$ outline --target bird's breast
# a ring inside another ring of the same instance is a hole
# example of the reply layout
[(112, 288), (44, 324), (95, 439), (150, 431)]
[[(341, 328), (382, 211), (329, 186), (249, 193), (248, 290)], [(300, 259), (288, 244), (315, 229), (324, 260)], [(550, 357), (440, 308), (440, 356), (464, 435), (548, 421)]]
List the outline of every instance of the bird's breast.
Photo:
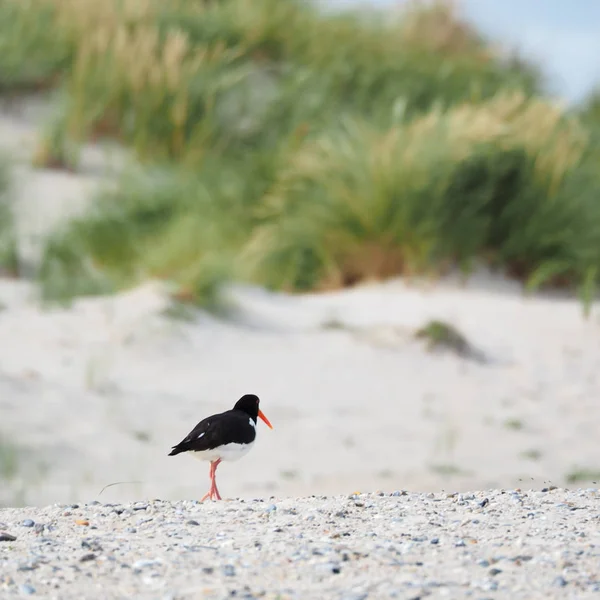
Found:
[(203, 461), (212, 461), (220, 459), (223, 461), (232, 462), (238, 460), (248, 453), (254, 444), (254, 441), (246, 443), (230, 443), (211, 449), (191, 452), (196, 459)]

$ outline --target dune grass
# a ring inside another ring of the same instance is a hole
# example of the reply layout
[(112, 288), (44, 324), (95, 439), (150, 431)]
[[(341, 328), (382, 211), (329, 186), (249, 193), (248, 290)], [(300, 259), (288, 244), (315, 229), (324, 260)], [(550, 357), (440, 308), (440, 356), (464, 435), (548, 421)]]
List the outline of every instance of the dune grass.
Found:
[(71, 59), (71, 48), (60, 30), (51, 26), (54, 15), (52, 2), (40, 1), (0, 0), (0, 93), (12, 93), (38, 91), (56, 85)]
[(17, 243), (15, 225), (12, 203), (12, 190), (10, 172), (10, 163), (7, 157), (0, 155), (0, 274), (16, 275), (18, 268)]
[[(419, 3), (392, 15), (324, 14), (309, 4), (292, 0), (105, 0), (31, 0), (26, 7), (15, 0), (0, 0), (1, 10), (11, 10), (37, 51), (28, 55), (10, 35), (14, 65), (31, 55), (31, 70), (43, 82), (54, 76), (62, 87), (66, 107), (38, 152), (40, 164), (73, 164), (70, 144), (107, 135), (133, 148), (146, 169), (99, 196), (94, 211), (51, 237), (39, 275), (46, 298), (58, 300), (82, 294), (111, 292), (151, 277), (172, 281), (178, 296), (201, 304), (214, 303), (219, 284), (229, 279), (242, 279), (289, 291), (328, 289), (396, 275), (439, 274), (458, 263), (465, 271), (481, 260), (528, 282), (529, 290), (544, 285), (577, 285), (589, 305), (600, 266), (600, 211), (597, 207), (599, 138), (586, 127), (583, 114), (568, 114), (543, 96), (543, 78), (537, 68), (517, 56), (495, 49), (446, 2)], [(50, 31), (56, 43), (44, 51)]]
[(488, 262), (529, 280), (531, 287), (562, 277), (583, 283), (600, 263), (598, 213), (592, 194), (585, 194), (588, 183), (580, 172), (589, 141), (579, 124), (548, 103), (519, 94), (501, 95), (484, 103), (459, 105), (446, 111), (433, 111), (381, 133), (366, 123), (351, 122), (338, 131), (307, 142), (290, 159), (260, 206), (264, 223), (252, 234), (247, 250), (261, 278), (275, 287), (302, 289), (337, 287), (372, 278), (381, 278), (400, 273), (440, 272), (445, 266), (458, 263), (468, 269), (473, 260), (485, 257)]
[(104, 190), (98, 195), (94, 210), (83, 218), (73, 221), (49, 239), (40, 271), (43, 295), (46, 300), (64, 302), (74, 296), (107, 293), (149, 279), (162, 279), (173, 283), (173, 298), (208, 306), (216, 303), (219, 284), (236, 276), (234, 249), (239, 248), (243, 239), (236, 206), (237, 198), (232, 199), (229, 215), (226, 208), (227, 194), (221, 194), (218, 205), (216, 199), (197, 177), (178, 170), (155, 171), (125, 175), (117, 187)]

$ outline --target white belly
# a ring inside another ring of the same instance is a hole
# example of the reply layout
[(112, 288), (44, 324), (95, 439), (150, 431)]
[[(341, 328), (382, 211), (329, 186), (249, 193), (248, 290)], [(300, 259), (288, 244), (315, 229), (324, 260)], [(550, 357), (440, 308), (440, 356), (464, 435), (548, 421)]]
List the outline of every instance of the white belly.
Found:
[(242, 444), (232, 443), (210, 450), (195, 452), (190, 453), (197, 459), (203, 461), (214, 461), (220, 458), (222, 461), (233, 462), (238, 460), (248, 453), (254, 444), (254, 441), (248, 444)]

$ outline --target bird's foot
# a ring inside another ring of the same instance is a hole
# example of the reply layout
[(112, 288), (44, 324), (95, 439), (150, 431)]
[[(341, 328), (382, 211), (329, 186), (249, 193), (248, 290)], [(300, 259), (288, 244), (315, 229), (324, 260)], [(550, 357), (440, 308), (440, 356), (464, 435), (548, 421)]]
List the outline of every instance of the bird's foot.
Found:
[(206, 499), (215, 500), (222, 500), (222, 499), (216, 485), (213, 484), (208, 492), (204, 495), (200, 501), (200, 502), (204, 502)]

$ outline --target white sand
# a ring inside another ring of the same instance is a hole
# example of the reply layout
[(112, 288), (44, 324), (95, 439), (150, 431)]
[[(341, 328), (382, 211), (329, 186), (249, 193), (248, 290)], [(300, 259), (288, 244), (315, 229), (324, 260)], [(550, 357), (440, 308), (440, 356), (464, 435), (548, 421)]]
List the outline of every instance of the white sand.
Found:
[[(518, 286), (480, 275), (463, 287), (451, 281), (425, 286), (396, 281), (338, 293), (293, 297), (234, 287), (228, 292), (237, 309), (234, 319), (223, 322), (199, 312), (194, 323), (161, 317), (167, 297), (154, 283), (115, 297), (79, 300), (70, 310), (41, 310), (30, 284), (0, 280), (0, 372), (0, 431), (6, 443), (18, 445), (19, 466), (9, 484), (0, 488), (0, 503), (40, 503), (93, 500), (106, 483), (135, 480), (141, 483), (111, 487), (99, 498), (105, 502), (150, 497), (169, 499), (200, 497), (208, 488), (208, 468), (185, 456), (167, 457), (168, 452), (203, 416), (229, 408), (242, 393), (257, 393), (275, 430), (259, 427), (258, 444), (242, 462), (219, 467), (219, 487), (225, 496), (320, 494), (382, 489), (456, 490), (560, 484), (577, 468), (600, 469), (597, 440), (600, 427), (600, 333), (596, 315), (586, 322), (575, 299), (524, 298)], [(38, 172), (22, 166), (19, 216), (21, 230), (42, 234), (85, 205), (90, 191), (101, 179), (97, 175)], [(483, 365), (449, 354), (432, 354), (411, 337), (414, 330), (431, 318), (446, 319), (492, 359)], [(0, 118), (0, 140), (9, 127), (15, 124), (14, 114)], [(38, 208), (55, 216), (31, 221)], [(40, 245), (31, 244), (27, 252), (34, 261)], [(522, 429), (507, 427), (510, 420)]]

